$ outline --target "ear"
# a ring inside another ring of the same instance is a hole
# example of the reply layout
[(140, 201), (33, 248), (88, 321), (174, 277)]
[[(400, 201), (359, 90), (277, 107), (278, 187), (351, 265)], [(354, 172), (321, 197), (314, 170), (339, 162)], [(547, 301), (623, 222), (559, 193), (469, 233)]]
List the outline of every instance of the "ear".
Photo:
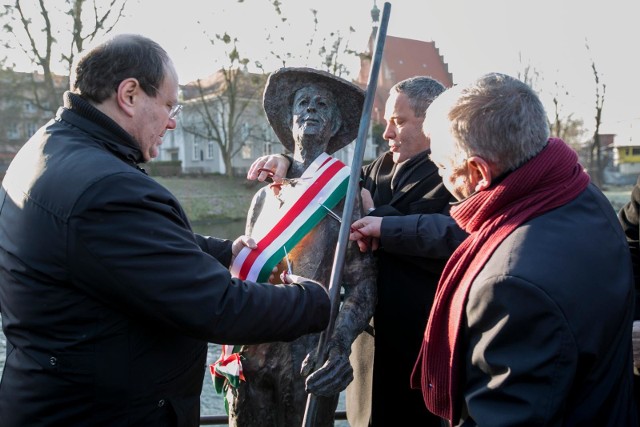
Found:
[(135, 110), (136, 103), (139, 103), (139, 97), (143, 91), (137, 79), (133, 78), (127, 78), (118, 85), (116, 96), (116, 100), (119, 107), (128, 117), (133, 117)]
[(467, 163), (469, 174), (470, 183), (474, 186), (476, 192), (481, 191), (487, 188), (491, 185), (493, 175), (489, 163), (484, 159), (478, 156), (472, 156), (467, 159)]
[(340, 114), (336, 113), (334, 117), (333, 123), (331, 131), (331, 135), (332, 137), (336, 135), (340, 129), (342, 125), (342, 118)]

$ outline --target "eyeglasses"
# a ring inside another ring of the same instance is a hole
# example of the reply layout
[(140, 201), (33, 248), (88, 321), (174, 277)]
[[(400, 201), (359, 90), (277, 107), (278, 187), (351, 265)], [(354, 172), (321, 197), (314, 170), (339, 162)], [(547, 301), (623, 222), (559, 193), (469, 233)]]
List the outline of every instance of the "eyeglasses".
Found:
[[(176, 119), (182, 110), (183, 106), (180, 104), (176, 104), (171, 107), (170, 108), (169, 115), (169, 119)], [(149, 84), (156, 92), (156, 96), (160, 93), (159, 89), (153, 85)]]
[(182, 110), (183, 106), (180, 104), (175, 104), (170, 110), (169, 115), (169, 119), (176, 119)]

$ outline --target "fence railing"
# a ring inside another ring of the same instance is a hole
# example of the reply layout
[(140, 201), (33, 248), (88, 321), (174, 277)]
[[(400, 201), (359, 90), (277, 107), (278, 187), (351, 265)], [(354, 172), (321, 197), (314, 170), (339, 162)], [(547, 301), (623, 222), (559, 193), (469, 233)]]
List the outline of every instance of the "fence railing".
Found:
[[(228, 415), (210, 415), (208, 416), (201, 416), (200, 421), (200, 426), (207, 425), (228, 425)], [(346, 411), (342, 410), (338, 410), (335, 414), (335, 420), (346, 420)]]

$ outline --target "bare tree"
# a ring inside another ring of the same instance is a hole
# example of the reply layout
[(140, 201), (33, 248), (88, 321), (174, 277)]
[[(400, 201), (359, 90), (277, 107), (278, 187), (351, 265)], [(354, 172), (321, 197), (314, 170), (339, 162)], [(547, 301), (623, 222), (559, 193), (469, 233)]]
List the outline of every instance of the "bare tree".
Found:
[[(574, 118), (572, 113), (564, 114), (564, 99), (570, 95), (562, 83), (556, 80), (553, 84), (553, 88), (548, 94), (551, 98), (551, 102), (553, 106), (552, 116), (549, 120), (550, 133), (554, 136), (561, 138), (569, 145), (580, 154), (583, 146), (582, 139), (585, 132), (583, 120)], [(520, 62), (523, 67), (523, 71), (518, 73), (517, 77), (537, 91), (537, 86), (541, 86), (544, 81), (544, 76), (530, 64), (524, 64), (520, 55)]]
[[(291, 61), (302, 62), (310, 66), (320, 68), (337, 75), (348, 74), (348, 69), (341, 61), (343, 55), (358, 55), (349, 48), (348, 41), (337, 30), (322, 39), (318, 47), (318, 10), (310, 9), (313, 26), (311, 35), (306, 43), (306, 53), (296, 57), (290, 51), (282, 51), (283, 46), (290, 46), (286, 39), (292, 32), (282, 31), (289, 20), (284, 14), (279, 0), (268, 0), (272, 5), (278, 22), (266, 36), (267, 43), (273, 47), (266, 53), (272, 57), (250, 59), (240, 54), (239, 39), (226, 32), (212, 36), (205, 34), (211, 45), (224, 47), (224, 63), (209, 79), (200, 79), (184, 88), (186, 113), (183, 117), (181, 125), (183, 131), (198, 140), (215, 143), (219, 149), (225, 166), (225, 174), (231, 177), (234, 173), (232, 166), (234, 158), (244, 148), (254, 148), (253, 156), (267, 154), (255, 148), (260, 144), (276, 140), (272, 132), (265, 131), (266, 119), (261, 104), (262, 96), (268, 73), (264, 70), (261, 60), (275, 59), (283, 68)], [(314, 47), (318, 48), (318, 55), (312, 55)], [(256, 71), (249, 73), (249, 65)], [(309, 63), (318, 59), (322, 60), (318, 63)], [(350, 27), (350, 33), (355, 32)]]
[(523, 82), (531, 87), (535, 89), (539, 82), (542, 78), (538, 70), (529, 63), (525, 63), (521, 52), (519, 52), (518, 57), (521, 68), (522, 66), (522, 71), (518, 71), (516, 77)]
[[(266, 74), (249, 73), (246, 69), (249, 59), (241, 57), (237, 47), (237, 39), (233, 39), (226, 33), (210, 40), (211, 43), (221, 42), (231, 47), (227, 52), (228, 65), (223, 67), (208, 80), (198, 79), (195, 83), (195, 93), (185, 93), (185, 98), (192, 97), (193, 102), (186, 102), (190, 118), (183, 119), (182, 130), (198, 139), (215, 142), (220, 151), (224, 162), (226, 175), (233, 176), (232, 159), (249, 141), (265, 137), (255, 120), (249, 120), (248, 115), (254, 116), (262, 111), (259, 103), (266, 79)], [(185, 86), (185, 91), (192, 89)], [(252, 105), (254, 108), (247, 114)]]
[[(291, 61), (301, 62), (313, 67), (324, 70), (335, 75), (343, 77), (350, 74), (349, 69), (343, 60), (351, 56), (355, 59), (364, 53), (351, 48), (349, 45), (351, 38), (355, 33), (354, 27), (349, 27), (348, 36), (344, 36), (340, 30), (329, 31), (326, 36), (320, 37), (318, 10), (313, 8), (309, 9), (313, 26), (312, 31), (305, 44), (307, 54), (297, 57), (290, 52), (280, 52), (281, 47), (287, 45), (289, 36), (297, 37), (297, 34), (282, 26), (288, 23), (288, 19), (284, 14), (279, 0), (268, 0), (272, 3), (275, 12), (278, 16), (280, 23), (273, 28), (273, 34), (268, 34), (266, 40), (273, 46), (269, 53), (280, 62), (282, 67), (286, 67)], [(279, 34), (280, 29), (285, 31)]]
[[(602, 188), (604, 181), (604, 173), (602, 161), (602, 149), (600, 141), (599, 129), (601, 124), (602, 112), (604, 104), (606, 91), (606, 84), (601, 81), (601, 76), (597, 70), (595, 62), (592, 57), (591, 62), (591, 66), (595, 81), (595, 107), (596, 111), (595, 118), (595, 128), (591, 145), (589, 164), (590, 175), (595, 184), (599, 187)], [(586, 49), (590, 52), (590, 48), (588, 42), (585, 42)]]
[[(332, 31), (322, 38), (319, 45), (317, 45), (317, 57), (322, 59), (322, 63), (318, 67), (330, 73), (341, 77), (349, 74), (348, 68), (342, 61), (342, 55), (358, 57), (359, 53), (349, 47), (349, 43), (350, 37), (344, 37), (340, 31)], [(315, 41), (318, 37), (318, 18), (316, 9), (309, 9), (313, 17), (314, 28), (313, 32), (306, 44), (308, 53), (306, 59), (308, 63), (311, 59), (311, 55), (314, 50)], [(354, 27), (349, 27), (350, 36), (355, 33)]]
[(554, 84), (554, 91), (552, 95), (553, 113), (553, 117), (549, 122), (551, 135), (559, 137), (569, 145), (580, 155), (582, 156), (584, 144), (582, 138), (585, 132), (583, 119), (574, 118), (574, 113), (570, 113), (566, 115), (562, 114), (563, 105), (562, 100), (564, 97), (569, 96), (569, 92), (561, 84), (556, 81)]
[[(0, 19), (3, 24), (2, 43), (5, 48), (21, 51), (26, 59), (36, 67), (43, 80), (37, 82), (37, 76), (33, 73), (32, 90), (28, 97), (38, 108), (54, 113), (60, 102), (62, 93), (69, 87), (69, 77), (76, 55), (83, 50), (84, 45), (97, 37), (109, 33), (122, 17), (127, 0), (66, 0), (57, 3), (38, 0), (36, 10), (30, 13), (30, 9), (25, 7), (24, 0), (15, 0), (14, 4), (6, 4), (0, 14)], [(53, 67), (59, 63), (63, 63), (63, 69), (59, 76), (54, 74)]]

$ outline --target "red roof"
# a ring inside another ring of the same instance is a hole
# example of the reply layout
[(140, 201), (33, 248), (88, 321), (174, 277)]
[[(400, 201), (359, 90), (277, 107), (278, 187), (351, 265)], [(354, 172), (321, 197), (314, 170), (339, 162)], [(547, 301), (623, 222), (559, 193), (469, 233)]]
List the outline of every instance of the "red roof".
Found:
[[(387, 36), (385, 42), (373, 109), (372, 114), (372, 121), (381, 122), (383, 118), (385, 104), (390, 88), (398, 82), (407, 78), (420, 75), (429, 76), (436, 79), (447, 87), (451, 87), (453, 83), (453, 75), (449, 73), (447, 65), (434, 42), (428, 42), (391, 36)], [(361, 68), (356, 83), (366, 88), (369, 77), (371, 60), (368, 58), (361, 61)]]

